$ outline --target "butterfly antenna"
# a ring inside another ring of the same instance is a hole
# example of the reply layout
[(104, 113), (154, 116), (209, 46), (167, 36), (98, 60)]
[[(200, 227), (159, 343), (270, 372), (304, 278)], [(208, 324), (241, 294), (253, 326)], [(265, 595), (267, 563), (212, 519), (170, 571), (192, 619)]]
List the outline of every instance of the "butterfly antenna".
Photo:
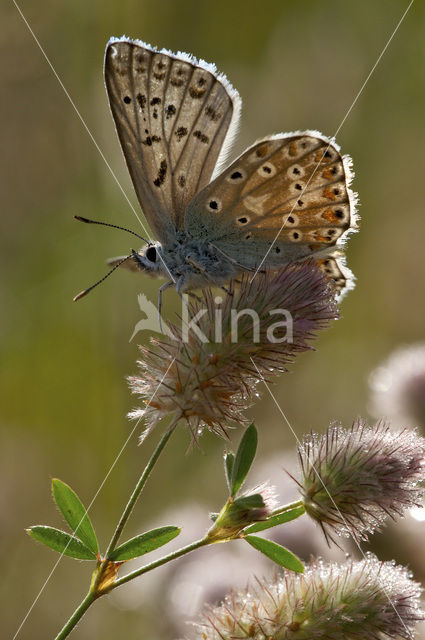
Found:
[(127, 260), (133, 257), (133, 252), (121, 260), (104, 276), (97, 282), (91, 286), (77, 294), (73, 299), (74, 302), (84, 297), (91, 291), (100, 284), (107, 278), (121, 265)]
[(75, 215), (74, 218), (79, 221), (90, 224), (96, 224), (122, 230), (127, 232), (137, 237), (142, 240), (149, 245), (149, 242), (145, 238), (133, 231), (124, 227), (104, 222), (85, 218), (81, 216)]

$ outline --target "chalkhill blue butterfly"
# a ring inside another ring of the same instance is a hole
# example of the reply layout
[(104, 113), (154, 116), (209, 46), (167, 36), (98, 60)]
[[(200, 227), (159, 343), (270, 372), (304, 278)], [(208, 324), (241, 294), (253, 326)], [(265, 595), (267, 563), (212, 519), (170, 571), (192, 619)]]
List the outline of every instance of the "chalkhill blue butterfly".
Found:
[[(158, 293), (173, 285), (179, 293), (215, 285), (220, 286), (244, 272), (256, 273), (259, 268), (275, 269), (288, 263), (313, 257), (319, 266), (334, 282), (339, 295), (352, 286), (352, 274), (346, 266), (343, 248), (348, 234), (356, 228), (356, 198), (349, 186), (352, 178), (350, 157), (342, 156), (336, 142), (315, 131), (303, 131), (273, 135), (257, 142), (226, 167), (225, 158), (237, 130), (241, 108), (240, 95), (214, 66), (185, 53), (174, 54), (124, 37), (108, 41), (105, 57), (105, 80), (110, 106), (123, 152), (140, 205), (156, 239), (129, 255), (109, 260), (111, 265), (166, 278)], [(75, 298), (80, 298), (94, 287), (89, 287)]]

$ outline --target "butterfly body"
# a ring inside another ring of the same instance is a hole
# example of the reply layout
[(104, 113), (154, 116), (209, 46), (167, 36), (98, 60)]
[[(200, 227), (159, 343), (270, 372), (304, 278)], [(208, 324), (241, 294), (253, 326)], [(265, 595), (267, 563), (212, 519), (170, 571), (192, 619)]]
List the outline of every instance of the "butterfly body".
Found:
[[(178, 286), (178, 290), (183, 292), (204, 287), (207, 281), (211, 285), (221, 285), (238, 275), (240, 269), (227, 260), (223, 260), (223, 256), (208, 242), (194, 238), (184, 231), (179, 231), (175, 237), (175, 241), (164, 246), (159, 243), (149, 244), (133, 254), (132, 268), (136, 265), (137, 269), (152, 276), (162, 277), (172, 281)], [(115, 264), (113, 259), (110, 264)]]
[(136, 193), (146, 218), (157, 240), (144, 247), (121, 266), (166, 278), (166, 286), (173, 282), (179, 292), (215, 285), (222, 286), (245, 271), (255, 272), (260, 268), (277, 268), (292, 261), (312, 258), (335, 281), (340, 292), (351, 285), (352, 277), (343, 260), (343, 246), (348, 234), (356, 228), (355, 197), (349, 186), (351, 181), (350, 159), (342, 156), (336, 143), (315, 131), (307, 131), (273, 135), (254, 144), (222, 171), (226, 154), (237, 128), (241, 104), (239, 96), (224, 76), (214, 67), (187, 54), (156, 50), (142, 42), (122, 38), (109, 40), (105, 56), (105, 79), (110, 105), (123, 151)]

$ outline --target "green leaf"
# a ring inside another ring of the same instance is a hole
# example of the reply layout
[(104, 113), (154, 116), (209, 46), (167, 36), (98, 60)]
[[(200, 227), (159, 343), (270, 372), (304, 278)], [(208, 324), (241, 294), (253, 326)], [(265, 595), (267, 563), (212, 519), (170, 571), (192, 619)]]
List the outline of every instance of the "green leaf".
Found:
[(245, 529), (245, 533), (255, 533), (288, 522), (297, 518), (304, 514), (305, 512), (304, 506), (299, 506), (280, 514), (273, 516), (266, 520), (261, 522), (256, 523), (252, 525)]
[(226, 452), (224, 457), (225, 469), (225, 475), (227, 484), (229, 491), (230, 493), (231, 491), (231, 483), (232, 471), (234, 463), (235, 457), (233, 453), (231, 452)]
[(74, 491), (66, 484), (56, 478), (52, 480), (52, 489), (53, 497), (64, 518), (77, 537), (95, 554), (100, 550), (94, 529), (84, 506)]
[(138, 557), (156, 549), (164, 545), (180, 534), (181, 528), (174, 526), (165, 526), (139, 535), (127, 541), (114, 550), (108, 559), (115, 561), (120, 561), (129, 560)]
[(298, 573), (304, 573), (304, 567), (300, 560), (295, 555), (285, 548), (274, 542), (267, 539), (249, 535), (245, 539), (250, 545), (264, 554), (276, 563), (285, 568)]
[(241, 487), (251, 466), (255, 456), (257, 445), (257, 431), (253, 423), (246, 430), (242, 438), (238, 448), (232, 469), (230, 487), (231, 495), (234, 496)]
[(40, 542), (54, 550), (64, 555), (78, 559), (87, 560), (97, 560), (96, 555), (77, 538), (65, 532), (52, 527), (40, 525), (30, 527), (25, 531), (34, 539)]
[(252, 494), (247, 496), (243, 496), (234, 500), (233, 506), (242, 509), (259, 509), (264, 507), (265, 505), (262, 495), (257, 493), (258, 494)]

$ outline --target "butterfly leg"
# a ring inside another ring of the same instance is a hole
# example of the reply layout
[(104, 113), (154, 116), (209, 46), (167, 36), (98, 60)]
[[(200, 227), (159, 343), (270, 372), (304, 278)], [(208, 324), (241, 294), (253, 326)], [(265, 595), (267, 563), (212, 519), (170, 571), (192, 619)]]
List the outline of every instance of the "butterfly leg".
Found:
[(163, 291), (169, 288), (175, 284), (174, 281), (170, 280), (160, 286), (158, 293), (158, 304), (159, 324), (161, 332), (163, 331), (162, 326), (162, 319), (161, 315), (162, 307), (162, 295)]
[[(188, 311), (189, 317), (192, 318), (192, 316), (188, 303), (186, 299), (183, 295), (182, 293), (182, 289), (184, 282), (184, 277), (182, 274), (177, 281), (176, 286), (176, 290), (183, 303), (184, 303)], [(189, 295), (191, 295), (198, 299), (200, 302), (201, 300), (194, 294), (190, 294), (189, 292)]]

